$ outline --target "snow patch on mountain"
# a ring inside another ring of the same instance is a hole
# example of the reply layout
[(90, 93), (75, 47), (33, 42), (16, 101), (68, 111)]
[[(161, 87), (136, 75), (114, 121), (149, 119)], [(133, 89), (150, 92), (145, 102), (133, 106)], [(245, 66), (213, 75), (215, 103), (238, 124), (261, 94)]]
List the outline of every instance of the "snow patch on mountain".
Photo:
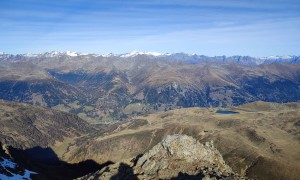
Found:
[(14, 172), (11, 171), (14, 171), (16, 169), (18, 169), (17, 164), (8, 159), (1, 157), (0, 158), (0, 169), (1, 167), (0, 175), (0, 179), (14, 180), (25, 179), (31, 179), (30, 176), (32, 174), (38, 174), (36, 173), (25, 169), (24, 171), (25, 172), (20, 173), (22, 171), (19, 170), (17, 170), (15, 171), (19, 173), (21, 174), (18, 174)]
[(112, 53), (107, 53), (109, 54), (103, 54), (99, 56), (106, 57), (111, 57), (116, 56)]
[(60, 54), (58, 51), (50, 51), (52, 52), (47, 52), (41, 55), (44, 55), (46, 57), (54, 57)]
[(24, 54), (22, 54), (26, 57), (37, 57), (41, 54), (28, 53)]
[(68, 51), (67, 50), (66, 55), (70, 56), (75, 57), (79, 55), (79, 53), (70, 51)]
[(284, 56), (271, 56), (259, 58), (262, 59), (266, 60), (273, 59), (291, 59), (295, 57), (295, 56), (286, 55)]
[(156, 57), (166, 55), (166, 54), (155, 52), (146, 52), (132, 51), (132, 52), (120, 55), (120, 57), (126, 58), (130, 57), (134, 57), (138, 55), (143, 55), (154, 56)]
[(149, 52), (133, 51), (129, 53), (121, 54), (115, 54), (111, 53), (107, 54), (87, 54), (70, 51), (61, 52), (55, 51), (38, 54), (31, 53), (14, 55), (0, 52), (0, 60), (18, 61), (23, 60), (27, 58), (44, 58), (63, 57), (67, 56), (69, 57), (88, 56), (108, 58), (118, 57), (119, 58), (133, 58), (137, 57), (141, 55), (148, 58), (156, 60), (184, 61), (185, 62), (195, 64), (195, 63), (208, 62), (231, 63), (235, 63), (252, 66), (264, 64), (277, 63), (300, 63), (300, 56), (292, 56), (290, 55), (280, 56), (257, 57), (234, 55), (236, 56), (211, 56), (199, 55), (195, 53), (187, 54), (189, 53), (169, 53)]

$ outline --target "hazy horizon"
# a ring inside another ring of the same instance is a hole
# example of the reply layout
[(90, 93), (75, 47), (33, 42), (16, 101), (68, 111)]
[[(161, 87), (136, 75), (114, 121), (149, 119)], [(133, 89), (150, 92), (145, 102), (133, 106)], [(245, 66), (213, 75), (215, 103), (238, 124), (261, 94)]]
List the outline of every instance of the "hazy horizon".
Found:
[(195, 53), (177, 52), (173, 52), (171, 53), (167, 52), (141, 51), (135, 50), (127, 52), (121, 53), (116, 53), (112, 52), (108, 53), (94, 52), (90, 52), (72, 51), (68, 50), (64, 51), (56, 50), (48, 50), (50, 51), (33, 52), (15, 53), (11, 53), (0, 51), (0, 53), (16, 55), (31, 55), (29, 54), (36, 55), (41, 54), (54, 52), (63, 53), (77, 53), (81, 55), (90, 55), (94, 54), (99, 55), (107, 55), (112, 54), (116, 56), (118, 56), (133, 53), (137, 52), (138, 53), (152, 53), (164, 55), (181, 53), (191, 55), (195, 55), (211, 57), (219, 57), (224, 56), (228, 57), (235, 56), (241, 56), (257, 58), (263, 58), (275, 56), (273, 57), (282, 57), (293, 56), (297, 57), (300, 56), (299, 54), (277, 54), (266, 56), (260, 56), (246, 55), (240, 54), (226, 55), (222, 54), (210, 55)]

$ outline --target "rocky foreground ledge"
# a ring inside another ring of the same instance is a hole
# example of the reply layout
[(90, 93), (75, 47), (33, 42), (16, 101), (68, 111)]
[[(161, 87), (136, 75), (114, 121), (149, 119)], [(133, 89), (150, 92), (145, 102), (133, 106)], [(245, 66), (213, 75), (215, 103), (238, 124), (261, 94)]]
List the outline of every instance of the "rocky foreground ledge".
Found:
[(219, 151), (214, 147), (212, 142), (208, 142), (204, 145), (192, 137), (184, 135), (171, 135), (173, 136), (168, 136), (146, 153), (141, 156), (134, 158), (134, 159), (110, 165), (92, 174), (90, 174), (78, 179), (109, 179), (113, 180), (136, 179), (171, 179), (175, 180), (186, 179), (201, 179), (205, 180), (214, 179), (248, 179), (248, 178), (240, 176), (232, 171), (232, 170), (225, 162)]

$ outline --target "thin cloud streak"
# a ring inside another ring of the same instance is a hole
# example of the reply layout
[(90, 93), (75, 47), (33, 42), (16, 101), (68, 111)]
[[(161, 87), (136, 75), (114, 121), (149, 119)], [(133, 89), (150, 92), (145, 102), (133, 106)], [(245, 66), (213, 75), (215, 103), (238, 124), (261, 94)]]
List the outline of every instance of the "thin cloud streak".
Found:
[[(25, 3), (19, 0), (13, 0), (9, 2), (0, 2), (0, 50), (15, 53), (27, 51), (47, 51), (52, 49), (73, 50), (92, 52), (113, 52), (117, 53), (135, 50), (169, 52), (185, 51), (206, 54), (230, 54), (234, 53), (252, 55), (285, 54), (298, 53), (299, 41), (299, 34), (300, 4), (295, 0), (266, 0), (258, 1), (216, 0), (204, 1), (188, 0), (160, 1), (156, 0), (150, 1), (143, 0), (139, 1), (130, 0), (126, 1), (113, 0), (109, 1), (76, 1), (42, 1), (30, 0)], [(293, 42), (287, 43), (287, 39)], [(240, 43), (239, 47), (235, 46)]]

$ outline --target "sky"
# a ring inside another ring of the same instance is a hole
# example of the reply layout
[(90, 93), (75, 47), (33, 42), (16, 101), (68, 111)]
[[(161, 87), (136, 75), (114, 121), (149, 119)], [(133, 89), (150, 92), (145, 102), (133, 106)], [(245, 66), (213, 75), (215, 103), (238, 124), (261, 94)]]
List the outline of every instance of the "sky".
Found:
[(247, 55), (260, 57), (274, 55), (300, 55), (300, 0), (167, 0), (0, 0), (0, 52), (17, 54), (22, 53), (40, 53), (53, 50), (62, 51), (76, 51), (86, 53), (96, 53), (103, 54), (111, 52), (117, 54), (135, 51), (149, 51), (166, 53), (183, 52), (214, 56), (219, 55)]

